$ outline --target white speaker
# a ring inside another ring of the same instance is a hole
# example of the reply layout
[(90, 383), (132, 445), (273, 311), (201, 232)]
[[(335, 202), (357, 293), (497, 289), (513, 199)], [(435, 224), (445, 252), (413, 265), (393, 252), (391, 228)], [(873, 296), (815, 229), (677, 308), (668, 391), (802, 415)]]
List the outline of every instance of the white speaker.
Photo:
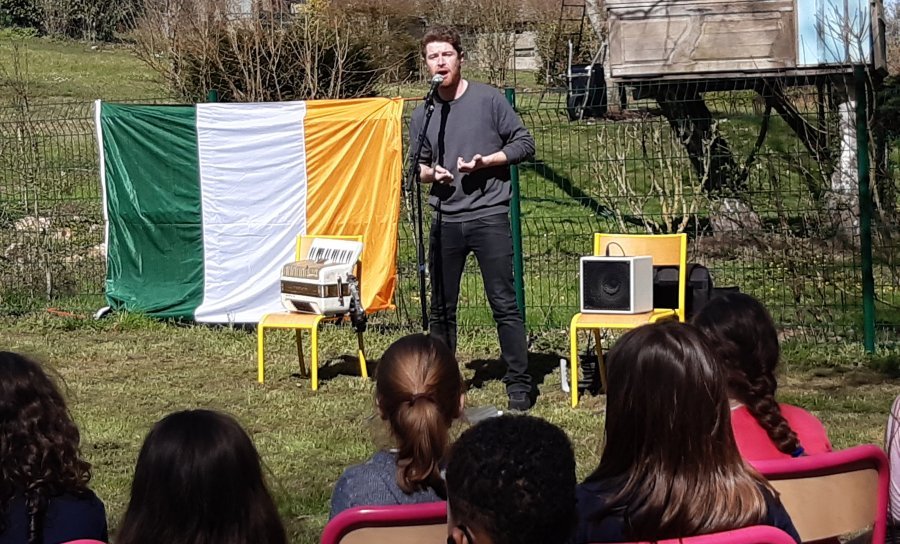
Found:
[(580, 258), (580, 269), (581, 313), (607, 313), (630, 314), (648, 312), (653, 309), (653, 270), (652, 257), (648, 256), (616, 257), (606, 256), (590, 256)]

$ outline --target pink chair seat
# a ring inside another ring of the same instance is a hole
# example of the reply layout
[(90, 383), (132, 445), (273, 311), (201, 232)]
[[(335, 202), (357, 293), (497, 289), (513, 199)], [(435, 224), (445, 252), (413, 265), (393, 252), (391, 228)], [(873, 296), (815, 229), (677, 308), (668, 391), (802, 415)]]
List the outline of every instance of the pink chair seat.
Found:
[(880, 446), (862, 445), (843, 450), (789, 459), (754, 461), (750, 462), (770, 483), (777, 491), (801, 538), (805, 542), (828, 539), (872, 529), (872, 543), (882, 544), (885, 540), (887, 525), (888, 491), (889, 480), (888, 461)]
[[(652, 544), (796, 544), (793, 538), (783, 531), (771, 526), (752, 526), (739, 529), (698, 536), (661, 540)], [(630, 543), (631, 544), (651, 544), (647, 542)]]
[(438, 544), (446, 543), (447, 531), (447, 507), (445, 501), (412, 505), (366, 506), (353, 508), (342, 512), (333, 518), (326, 526), (321, 538), (321, 544), (381, 544), (427, 544), (431, 542)]

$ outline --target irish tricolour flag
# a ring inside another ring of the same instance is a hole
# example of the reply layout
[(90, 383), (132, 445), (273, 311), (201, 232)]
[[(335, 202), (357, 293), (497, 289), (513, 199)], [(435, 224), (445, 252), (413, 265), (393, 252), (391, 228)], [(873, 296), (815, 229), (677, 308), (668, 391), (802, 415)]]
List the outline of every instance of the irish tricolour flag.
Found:
[(204, 323), (255, 322), (265, 313), (280, 310), (280, 270), (293, 259), (298, 234), (363, 234), (363, 302), (370, 311), (390, 307), (396, 279), (395, 266), (402, 163), (401, 123), (402, 101), (383, 99), (346, 100), (241, 104), (210, 103), (193, 106), (146, 106), (96, 102), (96, 123), (99, 142), (108, 256), (105, 294), (110, 306), (160, 317), (192, 318)]

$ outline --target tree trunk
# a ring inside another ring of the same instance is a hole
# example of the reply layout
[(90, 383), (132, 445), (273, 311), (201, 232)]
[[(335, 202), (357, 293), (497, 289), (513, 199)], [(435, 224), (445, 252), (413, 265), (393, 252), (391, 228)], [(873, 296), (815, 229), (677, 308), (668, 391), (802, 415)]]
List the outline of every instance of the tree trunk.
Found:
[(696, 174), (703, 181), (705, 191), (711, 194), (723, 196), (738, 196), (746, 187), (727, 141), (715, 129), (712, 115), (695, 85), (673, 85), (660, 85), (652, 91), (663, 113), (678, 138), (688, 151), (690, 161)]

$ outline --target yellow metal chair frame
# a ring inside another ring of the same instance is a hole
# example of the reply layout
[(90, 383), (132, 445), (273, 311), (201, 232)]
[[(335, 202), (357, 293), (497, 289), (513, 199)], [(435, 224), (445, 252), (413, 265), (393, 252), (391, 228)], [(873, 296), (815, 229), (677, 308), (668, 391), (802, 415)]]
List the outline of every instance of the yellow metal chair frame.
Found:
[(687, 248), (687, 238), (685, 234), (651, 235), (607, 234), (595, 233), (593, 239), (593, 256), (601, 256), (606, 253), (605, 249), (611, 244), (627, 256), (636, 256), (647, 255), (652, 256), (654, 266), (678, 266), (678, 306), (674, 309), (655, 308), (649, 312), (634, 314), (578, 313), (572, 319), (570, 325), (570, 387), (572, 408), (578, 405), (578, 361), (577, 334), (580, 329), (590, 330), (594, 337), (602, 388), (606, 390), (606, 369), (602, 354), (600, 329), (628, 329), (665, 319), (675, 318), (683, 322), (685, 318), (685, 283)]
[[(311, 342), (311, 389), (318, 390), (318, 325), (324, 320), (334, 320), (334, 317), (315, 314), (308, 314), (292, 312), (278, 312), (264, 315), (259, 321), (257, 330), (258, 340), (258, 383), (264, 383), (264, 362), (265, 346), (264, 342), (266, 329), (294, 329), (301, 376), (306, 376), (307, 372), (303, 352), (301, 330), (310, 330)], [(295, 260), (302, 260), (307, 256), (313, 240), (317, 238), (336, 239), (363, 242), (363, 237), (359, 235), (345, 236), (317, 235), (302, 235), (297, 237)], [(367, 379), (368, 375), (362, 333), (357, 331), (358, 349), (358, 355), (362, 377)], [(356, 264), (358, 278), (362, 281), (362, 260)]]

